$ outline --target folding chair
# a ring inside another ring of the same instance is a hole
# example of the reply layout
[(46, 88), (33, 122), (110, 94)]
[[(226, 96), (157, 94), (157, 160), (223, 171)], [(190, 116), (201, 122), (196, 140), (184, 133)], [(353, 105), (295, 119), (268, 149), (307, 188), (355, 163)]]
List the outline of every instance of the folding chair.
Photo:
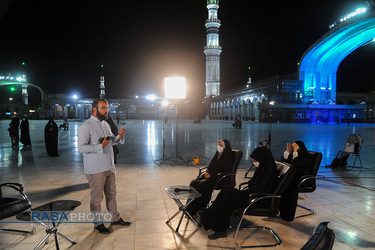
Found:
[[(360, 135), (356, 134), (353, 134), (349, 136), (345, 144), (345, 147), (343, 151), (339, 151), (336, 156), (336, 158), (340, 157), (342, 162), (342, 160), (346, 160), (350, 157), (348, 156), (355, 156), (354, 162), (352, 166), (350, 167), (355, 168), (362, 168), (362, 164), (360, 155), (359, 153), (362, 147), (363, 139), (364, 138)], [(357, 160), (358, 157), (360, 162), (360, 167), (355, 167), (355, 164)]]

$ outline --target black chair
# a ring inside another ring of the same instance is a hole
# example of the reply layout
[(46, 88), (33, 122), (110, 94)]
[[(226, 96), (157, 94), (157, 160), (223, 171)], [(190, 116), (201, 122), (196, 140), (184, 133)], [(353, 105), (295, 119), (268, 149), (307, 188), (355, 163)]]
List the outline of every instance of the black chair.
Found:
[[(18, 183), (4, 183), (0, 184), (0, 220), (6, 219), (16, 215), (23, 212), (27, 211), (31, 214), (31, 208), (32, 204), (31, 203), (28, 199), (24, 191), (23, 185), (22, 185)], [(3, 197), (3, 187), (9, 187), (17, 191), (22, 197), (22, 198)], [(30, 233), (35, 234), (35, 227), (34, 229), (30, 231), (18, 230), (14, 229), (2, 228), (0, 231), (16, 232), (23, 233)]]
[[(228, 188), (230, 187), (234, 188), (236, 185), (236, 176), (237, 170), (242, 159), (243, 153), (241, 150), (238, 150), (232, 149), (232, 156), (234, 160), (232, 168), (230, 172), (224, 173), (219, 173), (218, 176), (218, 180), (216, 184), (215, 185), (213, 190), (220, 190), (224, 188)], [(198, 176), (201, 176), (207, 169), (207, 167), (200, 167)], [(212, 193), (211, 198), (211, 199), (208, 206), (213, 203), (213, 199), (214, 193)]]
[[(363, 142), (363, 138), (361, 135), (355, 134), (351, 134), (348, 138), (345, 144), (345, 147), (343, 151), (339, 151), (336, 156), (336, 158), (340, 158), (341, 161), (346, 161), (351, 156), (355, 156), (354, 162), (352, 166), (350, 167), (355, 168), (362, 168), (362, 163), (361, 158), (359, 153), (362, 147)], [(358, 157), (360, 162), (360, 167), (355, 167), (355, 164), (357, 160)], [(340, 161), (340, 167), (342, 164)], [(345, 163), (344, 165), (346, 165), (346, 162)]]
[[(244, 217), (249, 215), (254, 216), (260, 216), (273, 217), (279, 215), (280, 200), (283, 194), (293, 178), (295, 173), (295, 167), (287, 163), (280, 162), (276, 161), (276, 165), (279, 173), (278, 182), (277, 188), (275, 189), (274, 193), (256, 193), (250, 194), (250, 200), (249, 204), (243, 211), (240, 219), (235, 231), (234, 236), (234, 240), (237, 246), (241, 248), (269, 247), (277, 246), (281, 244), (281, 240), (279, 237), (271, 228), (263, 226), (241, 226), (243, 224)], [(276, 243), (275, 244), (255, 245), (242, 245), (237, 241), (237, 237), (238, 233), (241, 228), (256, 229), (262, 229), (268, 231), (274, 239)], [(267, 200), (269, 202), (262, 202)]]
[[(301, 177), (300, 183), (298, 189), (298, 193), (311, 193), (315, 191), (316, 189), (316, 183), (317, 175), (323, 155), (319, 152), (309, 151), (309, 153), (312, 159), (313, 165), (313, 167), (310, 175), (306, 175)], [(295, 219), (298, 218), (307, 216), (315, 214), (315, 212), (313, 209), (297, 204), (297, 206), (308, 211), (309, 211), (309, 213), (301, 215), (295, 217)]]

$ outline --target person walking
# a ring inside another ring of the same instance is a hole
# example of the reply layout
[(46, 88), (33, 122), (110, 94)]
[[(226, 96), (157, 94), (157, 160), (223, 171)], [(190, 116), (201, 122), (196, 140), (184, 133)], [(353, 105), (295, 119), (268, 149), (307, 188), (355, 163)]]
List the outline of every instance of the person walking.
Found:
[[(104, 194), (108, 211), (113, 213), (111, 225), (130, 226), (131, 222), (125, 221), (121, 218), (117, 208), (116, 191), (116, 175), (113, 150), (112, 146), (118, 143), (124, 144), (126, 129), (122, 126), (116, 138), (111, 131), (110, 125), (105, 121), (108, 117), (109, 107), (108, 102), (104, 99), (95, 99), (92, 104), (92, 116), (81, 125), (78, 130), (78, 151), (83, 154), (84, 173), (88, 181), (90, 188), (90, 211), (98, 213), (101, 209), (101, 203)], [(110, 231), (97, 217), (94, 222), (94, 230), (102, 234), (109, 234)]]

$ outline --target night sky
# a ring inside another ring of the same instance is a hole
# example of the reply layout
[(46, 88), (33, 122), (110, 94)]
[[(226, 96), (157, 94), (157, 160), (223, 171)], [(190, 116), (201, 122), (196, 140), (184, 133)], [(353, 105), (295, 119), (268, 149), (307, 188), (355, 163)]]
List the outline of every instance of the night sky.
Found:
[[(206, 31), (204, 25), (207, 15), (206, 0), (162, 0), (154, 1), (146, 0), (88, 1), (1, 0), (0, 5), (0, 74), (15, 73), (26, 71), (29, 81), (53, 93), (77, 94), (82, 97), (95, 97), (99, 96), (100, 65), (104, 64), (107, 98), (118, 98), (137, 95), (142, 96), (153, 93), (163, 97), (163, 85), (164, 77), (178, 75), (186, 77), (189, 90), (187, 97), (201, 99), (205, 94), (205, 56), (203, 51), (206, 41)], [(223, 50), (221, 57), (221, 87), (223, 91), (246, 84), (250, 73), (253, 81), (277, 74), (283, 75), (296, 72), (298, 62), (305, 51), (318, 39), (329, 30), (328, 26), (336, 20), (360, 7), (368, 7), (373, 1), (338, 0), (304, 1), (278, 1), (220, 0), (219, 17), (222, 23), (220, 30), (220, 44)], [(338, 91), (362, 91), (369, 92), (375, 90), (375, 77), (373, 70), (375, 63), (375, 43), (355, 51), (344, 60), (338, 70)], [(22, 61), (26, 61), (26, 66), (22, 68)]]

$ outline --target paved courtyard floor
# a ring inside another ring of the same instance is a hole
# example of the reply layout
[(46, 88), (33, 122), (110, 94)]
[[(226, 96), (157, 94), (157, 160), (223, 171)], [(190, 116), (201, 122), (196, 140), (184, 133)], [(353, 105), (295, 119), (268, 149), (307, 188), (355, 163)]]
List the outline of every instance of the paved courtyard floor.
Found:
[[(271, 227), (280, 237), (283, 243), (276, 249), (300, 249), (318, 224), (323, 221), (329, 221), (329, 227), (334, 230), (336, 237), (334, 249), (375, 249), (375, 126), (371, 124), (340, 124), (336, 125), (290, 124), (265, 124), (254, 122), (244, 122), (242, 129), (233, 129), (230, 121), (209, 121), (203, 120), (201, 124), (195, 124), (190, 120), (179, 120), (178, 151), (187, 162), (195, 154), (209, 162), (215, 153), (217, 141), (222, 138), (229, 139), (233, 149), (243, 150), (244, 155), (237, 174), (237, 184), (246, 181), (244, 174), (251, 164), (250, 153), (271, 134), (271, 148), (275, 159), (279, 159), (285, 149), (286, 143), (298, 140), (303, 140), (309, 150), (322, 152), (323, 158), (319, 172), (321, 178), (317, 182), (317, 190), (313, 193), (300, 195), (299, 203), (315, 210), (315, 215), (297, 219), (292, 222), (285, 222), (279, 218), (247, 217), (253, 224)], [(176, 153), (174, 121), (166, 125), (160, 120), (152, 121), (130, 120), (124, 125), (127, 129), (125, 145), (119, 146), (120, 153), (118, 158), (117, 173), (118, 205), (122, 217), (133, 222), (128, 229), (113, 225), (111, 235), (102, 235), (94, 232), (92, 224), (62, 224), (61, 232), (76, 241), (77, 245), (71, 247), (67, 241), (60, 239), (61, 249), (226, 249), (234, 249), (233, 231), (229, 230), (229, 235), (226, 239), (210, 240), (206, 237), (211, 233), (183, 220), (180, 232), (176, 233), (165, 224), (166, 220), (176, 212), (177, 206), (167, 195), (164, 188), (174, 185), (188, 185), (196, 176), (200, 166), (186, 166), (180, 163), (166, 162), (158, 167), (153, 161), (161, 158), (163, 151), (163, 138), (165, 142), (165, 155)], [(20, 144), (19, 149), (12, 149), (7, 129), (10, 120), (1, 120), (0, 125), (0, 182), (19, 182), (25, 186), (25, 191), (35, 207), (56, 200), (78, 200), (83, 204), (74, 211), (89, 211), (89, 202), (90, 196), (87, 181), (83, 173), (82, 155), (77, 151), (77, 138), (78, 128), (82, 122), (70, 121), (70, 129), (59, 131), (59, 157), (49, 157), (46, 152), (44, 142), (44, 127), (47, 121), (30, 121), (31, 147), (24, 147)], [(355, 133), (364, 136), (363, 146), (360, 153), (364, 169), (355, 169), (333, 170), (324, 166), (329, 165), (339, 150), (343, 149), (348, 136)], [(28, 235), (0, 232), (0, 249), (33, 249), (46, 233), (38, 227), (35, 235)], [(12, 223), (18, 220), (13, 217), (0, 222), (0, 229), (5, 227), (31, 229), (30, 223)], [(252, 242), (270, 242), (261, 234), (249, 236), (248, 231), (242, 229), (240, 238)], [(50, 243), (40, 249), (55, 249), (54, 239), (50, 236)], [(177, 218), (172, 221), (172, 225), (176, 226), (178, 222)], [(303, 212), (297, 208), (297, 213)]]

